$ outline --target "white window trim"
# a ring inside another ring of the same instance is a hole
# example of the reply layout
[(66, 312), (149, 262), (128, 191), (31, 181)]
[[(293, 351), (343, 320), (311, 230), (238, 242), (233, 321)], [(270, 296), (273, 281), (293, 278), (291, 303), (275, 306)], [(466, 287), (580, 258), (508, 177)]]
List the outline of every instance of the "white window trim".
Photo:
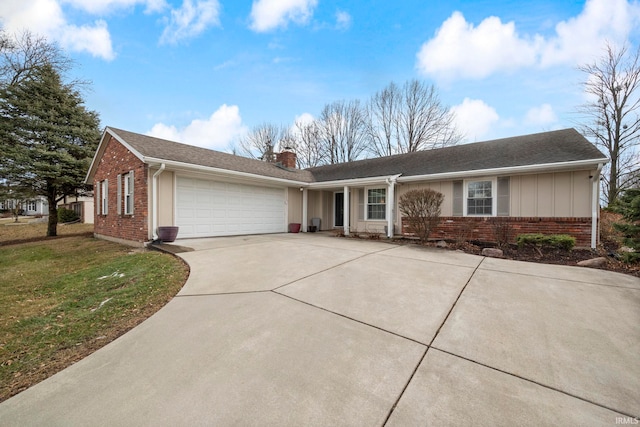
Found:
[[(478, 177), (480, 178), (465, 179), (463, 185), (463, 216), (468, 217), (493, 217), (497, 216), (497, 177)], [(468, 214), (468, 187), (469, 183), (480, 181), (491, 181), (492, 188), (492, 215), (480, 214)]]
[[(135, 186), (133, 181), (134, 177), (133, 170), (123, 175), (124, 187), (124, 215), (133, 215), (134, 211), (134, 190)], [(130, 203), (127, 203), (128, 196), (130, 199)], [(131, 185), (129, 185), (130, 179), (131, 181)]]
[(104, 215), (108, 215), (108, 178), (100, 182), (101, 189), (100, 193), (101, 197), (101, 214)]
[[(387, 222), (387, 209), (389, 201), (388, 199), (389, 195), (388, 187), (384, 186), (371, 186), (365, 187), (364, 198), (364, 215), (365, 221), (380, 222)], [(368, 211), (369, 202), (368, 201), (368, 194), (369, 190), (385, 190), (385, 208), (384, 212), (385, 218), (381, 219), (376, 218), (372, 219), (369, 218)]]

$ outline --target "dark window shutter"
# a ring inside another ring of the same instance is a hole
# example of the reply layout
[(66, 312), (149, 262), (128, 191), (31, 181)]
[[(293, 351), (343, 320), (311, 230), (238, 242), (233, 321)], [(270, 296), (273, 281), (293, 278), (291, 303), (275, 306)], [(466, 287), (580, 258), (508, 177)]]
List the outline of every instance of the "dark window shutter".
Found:
[(497, 216), (510, 216), (510, 177), (498, 177), (497, 182)]
[(452, 210), (453, 216), (463, 216), (463, 180), (453, 181), (453, 205)]
[(122, 213), (122, 175), (118, 173), (117, 178), (117, 215), (121, 215)]

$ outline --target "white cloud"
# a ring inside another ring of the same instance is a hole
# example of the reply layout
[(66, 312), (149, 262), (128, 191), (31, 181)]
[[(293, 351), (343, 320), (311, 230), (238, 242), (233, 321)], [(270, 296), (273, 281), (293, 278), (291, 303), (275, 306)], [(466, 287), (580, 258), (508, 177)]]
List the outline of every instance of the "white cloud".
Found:
[(312, 123), (315, 119), (313, 115), (305, 112), (295, 117), (294, 122), (294, 124), (301, 123), (299, 124), (304, 125)]
[(495, 109), (481, 100), (465, 98), (462, 104), (454, 106), (451, 109), (454, 113), (456, 117), (456, 123), (458, 128), (464, 135), (468, 141), (476, 141), (481, 139), (487, 135), (491, 130), (493, 125), (497, 123), (500, 118)]
[(347, 12), (339, 10), (336, 13), (336, 28), (339, 29), (345, 30), (351, 27), (352, 19), (351, 15)]
[(575, 65), (589, 61), (601, 53), (599, 49), (606, 40), (616, 43), (623, 43), (640, 21), (640, 5), (636, 2), (630, 3), (626, 0), (588, 0), (582, 12), (577, 16), (565, 21), (559, 22), (555, 27), (555, 36), (547, 38), (540, 35), (527, 36), (518, 34), (515, 22), (504, 23), (497, 17), (488, 17), (476, 26), (468, 22), (460, 12), (454, 12), (437, 31), (435, 37), (424, 43), (417, 55), (417, 68), (421, 73), (445, 80), (452, 80), (461, 78), (480, 79), (496, 73), (507, 72), (520, 68), (533, 66), (544, 67), (561, 64)]
[(234, 105), (230, 106), (223, 104), (220, 108), (213, 113), (207, 120), (194, 120), (184, 128), (179, 129), (175, 126), (157, 122), (147, 134), (148, 135), (211, 149), (222, 150), (226, 150), (232, 142), (247, 131), (245, 126), (243, 126), (238, 106)]
[(220, 7), (218, 0), (184, 0), (181, 8), (171, 10), (171, 16), (169, 22), (160, 39), (160, 43), (168, 43), (173, 44), (185, 39), (192, 38), (200, 34), (210, 27), (220, 25), (219, 17)]
[(78, 9), (94, 14), (101, 14), (110, 12), (116, 9), (128, 8), (136, 6), (139, 4), (147, 7), (145, 9), (147, 13), (161, 11), (168, 6), (165, 0), (62, 0), (63, 3), (68, 4)]
[(46, 37), (50, 40), (59, 42), (61, 46), (70, 50), (81, 52), (87, 52), (94, 56), (109, 60), (115, 57), (106, 23), (100, 19), (92, 25), (84, 25), (80, 26), (72, 25), (67, 22), (59, 3), (55, 0), (1, 0), (0, 5), (0, 22), (7, 31), (16, 33), (26, 29)]
[(113, 52), (110, 35), (107, 26), (106, 22), (102, 20), (97, 20), (94, 27), (86, 26), (86, 25), (79, 27), (72, 25), (66, 25), (61, 28), (59, 39), (61, 46), (70, 50), (79, 51), (85, 51), (91, 53), (93, 56), (100, 57), (107, 60), (111, 60), (115, 58), (115, 53)]
[(557, 122), (558, 119), (551, 105), (549, 104), (542, 104), (541, 106), (532, 108), (528, 111), (525, 117), (525, 123), (529, 125), (546, 126)]
[(567, 63), (572, 65), (589, 61), (602, 53), (599, 48), (604, 46), (605, 40), (617, 44), (623, 44), (630, 33), (640, 22), (640, 5), (635, 1), (632, 5), (625, 0), (589, 0), (585, 5), (584, 9), (580, 15), (557, 24), (555, 29), (557, 36), (545, 43), (540, 62), (544, 66)]
[(166, 125), (163, 123), (156, 123), (151, 130), (146, 133), (147, 135), (166, 140), (178, 142), (183, 142), (183, 137), (182, 139), (181, 133), (175, 126), (171, 125)]
[(251, 13), (251, 21), (250, 28), (257, 32), (266, 32), (281, 27), (286, 27), (290, 21), (299, 24), (306, 24), (312, 15), (313, 11), (317, 4), (317, 0), (257, 0), (253, 2)]
[(435, 38), (423, 44), (418, 54), (418, 67), (421, 72), (451, 79), (462, 77), (477, 78), (483, 78), (499, 70), (510, 70), (533, 64), (535, 60), (535, 43), (522, 39), (516, 32), (514, 22), (503, 24), (499, 18), (491, 17), (484, 20), (476, 27), (466, 21), (463, 15), (459, 12), (454, 12), (452, 16), (445, 21), (438, 31)]

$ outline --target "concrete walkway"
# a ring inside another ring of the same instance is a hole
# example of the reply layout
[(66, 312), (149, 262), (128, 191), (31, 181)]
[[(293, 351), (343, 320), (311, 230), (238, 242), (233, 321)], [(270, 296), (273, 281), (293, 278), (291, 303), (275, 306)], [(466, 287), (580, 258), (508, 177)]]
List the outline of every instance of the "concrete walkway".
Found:
[(179, 241), (175, 244), (194, 249), (180, 254), (192, 267), (189, 280), (176, 298), (134, 330), (57, 375), (0, 404), (0, 426), (172, 425), (260, 426), (567, 425), (627, 425), (640, 415), (640, 280), (630, 276), (589, 269), (534, 264), (479, 257), (457, 252), (311, 234), (283, 234)]

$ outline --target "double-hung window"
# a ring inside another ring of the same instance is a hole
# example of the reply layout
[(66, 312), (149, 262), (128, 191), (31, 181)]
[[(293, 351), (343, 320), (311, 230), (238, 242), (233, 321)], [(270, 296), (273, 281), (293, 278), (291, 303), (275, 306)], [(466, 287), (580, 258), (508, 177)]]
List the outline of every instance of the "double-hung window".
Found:
[(478, 181), (469, 181), (467, 184), (467, 215), (487, 215), (489, 216), (493, 214), (493, 184), (491, 180), (480, 180)]
[(503, 176), (495, 178), (481, 178), (477, 179), (453, 181), (452, 206), (452, 210), (453, 216), (510, 216), (510, 176)]
[(366, 220), (386, 220), (386, 188), (376, 188), (374, 189), (368, 189), (367, 193)]
[(103, 216), (108, 214), (108, 180), (104, 180), (100, 182), (100, 212)]
[(124, 175), (124, 215), (132, 215), (134, 210), (134, 173), (135, 172), (131, 171)]

